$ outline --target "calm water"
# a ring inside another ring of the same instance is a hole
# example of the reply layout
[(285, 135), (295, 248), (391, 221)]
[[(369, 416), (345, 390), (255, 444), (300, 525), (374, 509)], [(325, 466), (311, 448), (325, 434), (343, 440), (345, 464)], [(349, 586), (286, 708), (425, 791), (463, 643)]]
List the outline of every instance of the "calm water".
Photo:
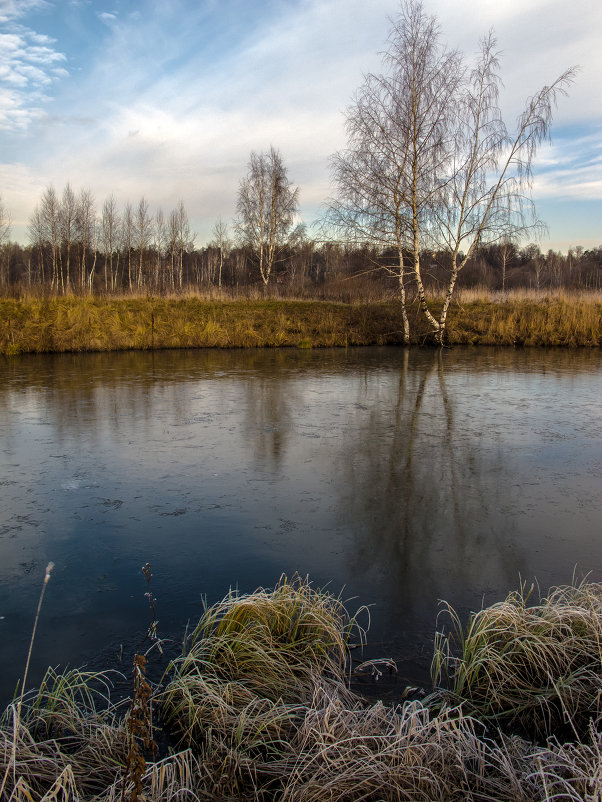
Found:
[(50, 559), (57, 565), (48, 586), (37, 637), (30, 680), (36, 683), (46, 665), (113, 664), (122, 647), (131, 651), (150, 619), (141, 565), (151, 562), (161, 635), (180, 640), (186, 621), (198, 619), (203, 594), (212, 603), (236, 585), (243, 591), (275, 584), (281, 574), (297, 572), (351, 600), (348, 608), (371, 604), (370, 653), (399, 659), (399, 683), (426, 682), (439, 599), (446, 599), (464, 612), (498, 600), (524, 580), (537, 579), (542, 587), (570, 581), (574, 571), (602, 581), (602, 358), (599, 351), (455, 350), (439, 354), (430, 350), (360, 349), (317, 351), (209, 351), (25, 357), (0, 361), (0, 701), (7, 701), (22, 670), (45, 566)]

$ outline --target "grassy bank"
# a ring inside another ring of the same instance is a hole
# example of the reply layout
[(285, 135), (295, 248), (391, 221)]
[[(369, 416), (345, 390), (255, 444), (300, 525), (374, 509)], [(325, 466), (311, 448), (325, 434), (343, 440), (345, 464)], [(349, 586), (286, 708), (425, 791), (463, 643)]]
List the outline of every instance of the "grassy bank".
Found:
[[(452, 634), (438, 636), (433, 667), (435, 689), (426, 699), (394, 705), (366, 702), (348, 688), (348, 649), (364, 636), (339, 599), (299, 581), (282, 580), (272, 592), (261, 589), (245, 597), (233, 593), (203, 614), (181, 657), (171, 663), (159, 686), (152, 688), (145, 678), (144, 657), (137, 658), (135, 692), (127, 715), (107, 702), (111, 676), (72, 671), (61, 677), (51, 670), (39, 692), (8, 708), (0, 729), (0, 782), (4, 776), (2, 799), (41, 802), (63, 799), (100, 800), (258, 800), (286, 802), (429, 800), (519, 801), (600, 799), (602, 792), (602, 654), (602, 585), (591, 583), (552, 590), (546, 598), (531, 601), (527, 592), (513, 593), (505, 601), (473, 615), (464, 630), (451, 609)], [(161, 759), (154, 749), (154, 710), (171, 741), (172, 751)]]
[[(396, 345), (402, 342), (399, 304), (391, 300), (349, 303), (297, 300), (208, 299), (196, 296), (164, 298), (133, 297), (111, 298), (71, 297), (0, 299), (0, 354), (127, 350), (131, 349), (269, 347), (321, 347), (365, 345)], [(559, 296), (534, 298), (526, 294), (497, 298), (465, 294), (459, 295), (450, 315), (448, 327), (448, 344), (543, 346), (599, 346), (602, 342), (602, 299), (597, 296)], [(432, 338), (417, 307), (411, 309), (412, 340), (416, 344), (425, 344)]]

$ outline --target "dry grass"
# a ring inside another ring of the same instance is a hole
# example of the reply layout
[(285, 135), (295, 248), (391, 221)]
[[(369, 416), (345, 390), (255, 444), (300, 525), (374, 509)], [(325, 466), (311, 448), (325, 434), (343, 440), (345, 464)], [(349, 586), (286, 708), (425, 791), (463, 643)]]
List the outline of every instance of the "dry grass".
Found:
[[(346, 686), (346, 659), (350, 638), (362, 636), (339, 599), (304, 582), (282, 580), (273, 591), (260, 590), (245, 597), (233, 593), (203, 614), (186, 653), (172, 665), (164, 687), (156, 690), (155, 699), (163, 708), (166, 728), (178, 738), (180, 752), (147, 762), (138, 792), (130, 783), (125, 794), (159, 802), (182, 800), (246, 800), (254, 802), (389, 802), (434, 800), (488, 802), (527, 802), (561, 800), (600, 800), (602, 796), (602, 735), (597, 704), (602, 678), (600, 655), (601, 586), (593, 583), (555, 589), (532, 607), (523, 591), (472, 617), (462, 638), (462, 656), (453, 656), (440, 640), (436, 664), (454, 686), (450, 691), (400, 705), (368, 704)], [(123, 711), (110, 705), (110, 675), (72, 671), (62, 675), (50, 671), (38, 693), (24, 696), (18, 723), (15, 703), (8, 708), (0, 728), (0, 770), (10, 765), (13, 747), (16, 759), (1, 800), (118, 802), (129, 739)], [(540, 745), (511, 730), (526, 711), (552, 726), (550, 715), (556, 703), (548, 696), (544, 705), (534, 702), (526, 677), (548, 677), (548, 689), (558, 691), (560, 676), (577, 684), (555, 709), (563, 717), (572, 716), (567, 742), (548, 736)], [(506, 702), (513, 704), (506, 717), (498, 715)], [(516, 705), (517, 696), (531, 703)]]
[[(47, 298), (0, 299), (0, 352), (10, 355), (29, 352), (104, 351), (134, 349), (233, 347), (311, 347), (365, 345), (398, 345), (402, 343), (399, 303), (389, 298), (367, 300), (350, 295), (347, 302), (266, 298), (233, 298), (225, 294), (210, 298), (188, 294), (169, 298), (125, 296), (120, 298), (57, 297)], [(555, 295), (537, 296), (526, 291), (502, 294), (471, 290), (459, 293), (451, 309), (448, 326), (448, 344), (598, 346), (602, 341), (602, 299), (597, 295), (559, 293)], [(415, 303), (410, 308), (412, 342), (420, 344), (433, 339)]]
[(454, 628), (450, 636), (439, 634), (433, 664), (434, 680), (449, 685), (449, 691), (443, 695), (455, 703), (463, 702), (468, 710), (481, 719), (518, 727), (532, 738), (551, 736), (561, 727), (572, 728), (574, 736), (587, 728), (588, 720), (602, 717), (602, 584), (584, 583), (577, 586), (558, 587), (536, 604), (528, 605), (530, 594), (525, 589), (512, 593), (503, 601), (472, 615), (465, 629), (454, 610), (447, 608)]
[(282, 737), (312, 698), (317, 682), (330, 682), (343, 693), (349, 638), (354, 636), (361, 641), (363, 632), (347, 614), (341, 600), (325, 592), (314, 590), (306, 581), (282, 579), (273, 591), (260, 590), (242, 597), (233, 591), (220, 603), (206, 611), (193, 633), (189, 651), (171, 666), (173, 674), (162, 696), (163, 717), (184, 744), (202, 744), (207, 728), (244, 748), (278, 751)]

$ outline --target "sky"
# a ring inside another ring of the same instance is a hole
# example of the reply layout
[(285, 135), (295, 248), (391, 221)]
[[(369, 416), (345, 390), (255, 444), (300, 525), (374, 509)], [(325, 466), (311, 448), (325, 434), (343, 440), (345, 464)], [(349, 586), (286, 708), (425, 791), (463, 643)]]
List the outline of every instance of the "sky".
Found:
[[(278, 148), (294, 184), (300, 187), (300, 216), (309, 226), (320, 217), (332, 190), (329, 157), (346, 146), (345, 111), (367, 72), (380, 72), (390, 20), (400, 9), (396, 0), (17, 0), (0, 0), (0, 196), (12, 220), (12, 239), (26, 244), (28, 221), (46, 188), (52, 184), (60, 195), (68, 182), (75, 191), (90, 190), (98, 207), (112, 194), (120, 206), (144, 197), (154, 211), (160, 208), (167, 215), (182, 199), (200, 247), (209, 241), (216, 220), (233, 221), (239, 182), (245, 175), (250, 153)], [(502, 55), (501, 68), (504, 84), (500, 106), (510, 129), (528, 97), (572, 65), (580, 68), (574, 85), (555, 111), (551, 144), (540, 149), (535, 164), (533, 200), (549, 231), (538, 241), (542, 250), (602, 246), (602, 3), (593, 0), (424, 0), (425, 11), (438, 17), (444, 42), (473, 56), (481, 38), (493, 28)]]

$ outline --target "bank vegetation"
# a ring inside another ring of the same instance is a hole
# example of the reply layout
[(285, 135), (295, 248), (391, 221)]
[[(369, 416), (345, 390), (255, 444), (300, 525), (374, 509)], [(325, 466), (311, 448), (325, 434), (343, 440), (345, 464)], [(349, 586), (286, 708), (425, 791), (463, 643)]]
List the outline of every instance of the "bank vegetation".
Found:
[[(448, 608), (435, 642), (432, 692), (418, 699), (413, 688), (394, 705), (364, 698), (350, 688), (350, 650), (362, 644), (365, 634), (355, 617), (350, 617), (340, 599), (301, 580), (282, 578), (275, 588), (241, 596), (231, 591), (223, 601), (205, 610), (182, 650), (156, 683), (147, 677), (150, 652), (157, 652), (156, 629), (147, 650), (134, 657), (131, 699), (116, 705), (111, 700), (112, 672), (49, 671), (38, 691), (29, 691), (6, 708), (0, 729), (0, 798), (7, 801), (96, 800), (259, 800), (284, 802), (436, 800), (520, 802), (601, 799), (602, 790), (602, 585), (590, 582), (553, 589), (541, 599), (525, 586), (493, 606), (473, 613), (464, 625), (456, 612)], [(383, 662), (373, 661), (358, 666), (377, 675)]]
[[(0, 298), (0, 354), (108, 351), (136, 349), (293, 347), (298, 348), (374, 345), (401, 345), (404, 341), (397, 299), (372, 292), (368, 300), (348, 295), (346, 302), (328, 299), (329, 292), (309, 298), (264, 297), (263, 293), (243, 294), (217, 292), (201, 294), (191, 293), (171, 296), (39, 296), (32, 294), (17, 298)], [(458, 293), (447, 329), (446, 345), (565, 346), (599, 346), (602, 342), (602, 294), (559, 291), (545, 294), (526, 291), (499, 293), (473, 289)], [(412, 321), (412, 343), (418, 345), (433, 344), (433, 337), (416, 304), (408, 308)], [(335, 298), (341, 285), (330, 287)]]

